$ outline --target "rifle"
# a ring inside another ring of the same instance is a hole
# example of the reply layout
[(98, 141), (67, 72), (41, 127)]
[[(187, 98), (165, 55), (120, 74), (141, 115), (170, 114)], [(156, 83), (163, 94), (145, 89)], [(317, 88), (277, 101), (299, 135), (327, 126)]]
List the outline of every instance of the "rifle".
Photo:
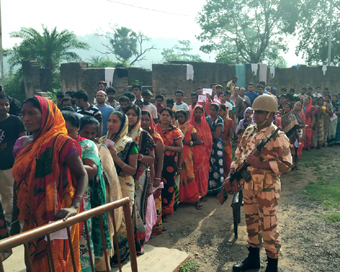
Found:
[[(240, 210), (243, 203), (243, 194), (241, 189), (239, 192), (234, 193), (231, 205), (233, 212), (233, 217), (234, 229), (235, 239), (239, 238), (238, 237), (238, 225), (241, 221)], [(240, 181), (242, 178), (248, 183), (251, 179), (251, 174), (247, 170), (249, 164), (244, 160), (242, 164), (237, 168), (235, 172), (230, 175), (230, 180), (231, 184), (234, 180)], [(263, 148), (278, 132), (281, 128), (277, 128), (266, 140), (262, 139), (261, 143), (249, 154), (253, 154), (257, 153), (260, 154)], [(225, 189), (221, 189), (223, 190), (217, 196), (219, 200), (221, 205), (228, 199), (228, 194)]]

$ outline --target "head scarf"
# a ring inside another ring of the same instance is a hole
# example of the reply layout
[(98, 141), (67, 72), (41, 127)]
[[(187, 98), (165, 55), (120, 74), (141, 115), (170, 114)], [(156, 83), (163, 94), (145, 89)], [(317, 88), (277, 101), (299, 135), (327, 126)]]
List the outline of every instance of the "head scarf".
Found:
[[(205, 116), (205, 111), (203, 107), (199, 105), (196, 105), (192, 113), (191, 117), (189, 121), (189, 124), (195, 127), (198, 133), (201, 138), (200, 140), (203, 140), (205, 146), (211, 151), (212, 147), (212, 136), (209, 124), (207, 122)], [(195, 122), (195, 111), (198, 107), (199, 108), (201, 109), (203, 113), (201, 117), (201, 123), (200, 125)], [(200, 130), (200, 134), (199, 132)]]
[(138, 118), (136, 124), (130, 129), (129, 130), (127, 136), (131, 137), (132, 138), (134, 142), (139, 143), (139, 141), (140, 135), (142, 131), (141, 124), (141, 110), (138, 106)]
[(33, 141), (25, 146), (19, 153), (16, 158), (15, 163), (12, 170), (14, 178), (18, 182), (24, 179), (28, 173), (28, 172), (32, 171), (30, 177), (33, 178), (34, 176), (35, 164), (36, 166), (35, 159), (37, 154), (39, 154), (43, 144), (48, 142), (59, 134), (67, 135), (67, 131), (64, 119), (60, 111), (57, 107), (52, 101), (40, 96), (36, 96), (40, 105), (42, 115), (42, 119), (40, 128), (38, 132), (34, 135)]
[(251, 115), (251, 120), (250, 124), (244, 123), (247, 122), (246, 117), (246, 112), (249, 110), (253, 111), (251, 107), (247, 107), (244, 112), (243, 115), (244, 118), (241, 120), (240, 121), (235, 131), (236, 136), (240, 130), (244, 130), (246, 129), (245, 124), (249, 125), (254, 124), (255, 124)]
[(159, 139), (163, 145), (163, 140), (159, 133), (157, 133), (155, 129), (156, 125), (153, 118), (152, 117), (151, 113), (148, 111), (142, 111), (142, 116), (145, 112), (148, 116), (150, 120), (150, 125), (148, 129), (148, 131), (154, 140), (156, 144)]
[[(118, 132), (114, 135), (112, 134), (108, 131), (106, 136), (100, 138), (99, 143), (101, 144), (105, 144), (105, 141), (108, 139), (112, 140), (115, 143), (114, 148), (117, 153), (119, 153), (124, 150), (126, 145), (128, 142), (132, 142), (132, 140), (131, 138), (127, 136), (128, 132), (128, 117), (124, 114), (123, 113), (124, 118), (123, 122), (122, 122)], [(116, 113), (111, 113), (114, 114)]]

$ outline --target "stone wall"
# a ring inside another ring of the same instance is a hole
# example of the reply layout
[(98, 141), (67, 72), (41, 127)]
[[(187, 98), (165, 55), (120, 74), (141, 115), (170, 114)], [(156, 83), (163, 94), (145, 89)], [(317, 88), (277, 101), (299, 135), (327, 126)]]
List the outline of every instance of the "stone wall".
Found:
[(36, 62), (37, 61), (24, 61), (22, 64), (23, 77), (25, 89), (25, 96), (26, 98), (30, 97), (39, 92), (41, 92), (41, 83), (40, 76), (41, 70)]
[(130, 86), (134, 85), (136, 81), (139, 81), (139, 84), (145, 86), (151, 86), (152, 84), (152, 71), (148, 69), (145, 69), (137, 67), (131, 67), (126, 69), (128, 69), (128, 82), (129, 86)]
[[(84, 62), (79, 63), (67, 63), (61, 64), (60, 70), (61, 76), (61, 81), (62, 91), (72, 90), (76, 91), (82, 89), (86, 91), (89, 95), (91, 102), (93, 99), (97, 91), (97, 85), (98, 81), (105, 80), (108, 82), (108, 87), (110, 84), (117, 89), (119, 95), (120, 94), (127, 91), (128, 87), (128, 72), (126, 68), (88, 68), (88, 64)], [(111, 77), (113, 78), (106, 78)]]
[(185, 94), (185, 101), (189, 101), (187, 100), (190, 99), (190, 94), (193, 89), (193, 80), (187, 80), (187, 65), (183, 64), (153, 64), (152, 67), (152, 85), (154, 93), (158, 94), (162, 94), (168, 98), (173, 98), (176, 90), (182, 90)]

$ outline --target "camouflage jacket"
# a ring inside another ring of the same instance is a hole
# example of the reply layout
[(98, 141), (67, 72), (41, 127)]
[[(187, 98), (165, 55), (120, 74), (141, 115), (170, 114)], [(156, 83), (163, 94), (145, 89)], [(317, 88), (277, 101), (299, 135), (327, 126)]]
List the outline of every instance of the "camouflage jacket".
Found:
[[(269, 191), (273, 190), (279, 192), (281, 188), (280, 175), (289, 171), (292, 167), (292, 159), (289, 140), (283, 131), (279, 131), (263, 148), (259, 156), (261, 161), (268, 161), (272, 170), (257, 169), (250, 166), (249, 165), (248, 170), (252, 177), (251, 181), (247, 183), (243, 180), (241, 180), (240, 184), (245, 190), (264, 191)], [(236, 169), (260, 143), (262, 139), (266, 140), (277, 128), (273, 123), (270, 126), (258, 131), (257, 126), (253, 125), (248, 126), (242, 136), (235, 153), (235, 158), (230, 167)]]

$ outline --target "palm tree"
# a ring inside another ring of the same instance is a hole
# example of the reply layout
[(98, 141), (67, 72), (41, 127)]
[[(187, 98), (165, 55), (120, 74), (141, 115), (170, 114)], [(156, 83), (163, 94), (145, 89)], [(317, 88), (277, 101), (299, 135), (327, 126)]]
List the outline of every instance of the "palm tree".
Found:
[(65, 30), (58, 32), (56, 26), (51, 32), (44, 26), (42, 26), (43, 32), (41, 35), (36, 29), (23, 27), (19, 31), (10, 33), (10, 37), (15, 38), (21, 38), (22, 42), (18, 45), (16, 45), (11, 49), (7, 51), (9, 57), (9, 63), (13, 69), (13, 67), (20, 64), (24, 61), (31, 60), (36, 60), (40, 67), (46, 69), (46, 80), (47, 82), (45, 91), (52, 91), (52, 87), (53, 77), (62, 61), (77, 61), (81, 60), (78, 54), (69, 50), (76, 49), (88, 49), (89, 47), (87, 43), (78, 41), (75, 34), (71, 31)]

